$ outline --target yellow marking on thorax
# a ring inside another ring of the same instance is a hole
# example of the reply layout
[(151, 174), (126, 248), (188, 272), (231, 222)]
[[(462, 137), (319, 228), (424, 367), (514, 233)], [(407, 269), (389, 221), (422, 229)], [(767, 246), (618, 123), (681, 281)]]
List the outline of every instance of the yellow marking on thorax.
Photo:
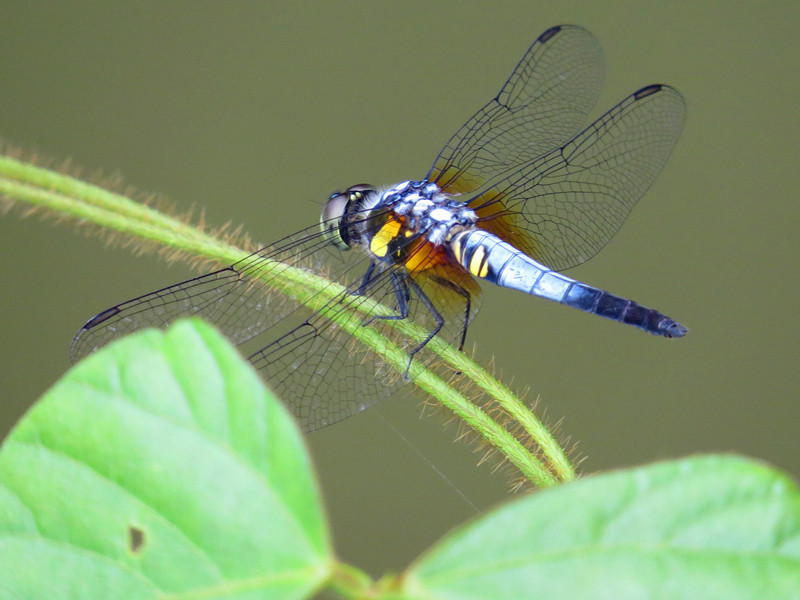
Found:
[(398, 234), (402, 226), (402, 223), (390, 217), (385, 224), (375, 233), (370, 242), (370, 251), (378, 257), (383, 258), (387, 255), (389, 245)]

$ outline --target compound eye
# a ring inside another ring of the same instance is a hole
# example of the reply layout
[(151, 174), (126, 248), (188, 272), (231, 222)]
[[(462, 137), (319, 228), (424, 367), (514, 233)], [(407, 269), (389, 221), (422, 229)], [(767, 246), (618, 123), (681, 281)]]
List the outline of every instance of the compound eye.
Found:
[(342, 193), (333, 193), (329, 199), (323, 207), (321, 215), (321, 231), (325, 240), (343, 250), (349, 249), (349, 246), (343, 237), (341, 231), (342, 221), (351, 197), (349, 192)]

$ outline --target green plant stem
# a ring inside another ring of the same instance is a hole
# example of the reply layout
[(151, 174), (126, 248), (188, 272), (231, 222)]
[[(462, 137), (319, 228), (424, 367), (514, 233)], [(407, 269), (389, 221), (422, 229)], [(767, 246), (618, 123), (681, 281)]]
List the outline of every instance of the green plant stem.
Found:
[(89, 205), (109, 211), (118, 216), (129, 217), (137, 222), (149, 224), (156, 228), (169, 232), (173, 232), (176, 238), (190, 239), (194, 238), (210, 246), (221, 246), (221, 241), (189, 225), (143, 203), (134, 201), (125, 196), (88, 183), (76, 178), (31, 164), (0, 156), (0, 173), (9, 180), (23, 182), (37, 189), (49, 191), (69, 198), (80, 199), (82, 205)]
[[(0, 155), (0, 194), (12, 201), (18, 201), (127, 235), (222, 264), (235, 263), (248, 255), (244, 250), (220, 240), (186, 223), (122, 196), (68, 176)], [(483, 439), (496, 448), (535, 485), (544, 487), (575, 478), (575, 473), (564, 452), (550, 433), (527, 407), (502, 384), (466, 356), (436, 337), (426, 347), (440, 356), (447, 365), (486, 393), (510, 416), (519, 423), (540, 448), (548, 463), (543, 463), (506, 429), (430, 369), (414, 360), (408, 373), (416, 385), (433, 396), (476, 431)], [(359, 326), (363, 320), (342, 317), (342, 311), (335, 311), (325, 305), (343, 291), (343, 287), (309, 271), (262, 258), (265, 266), (262, 272), (269, 272), (268, 263), (280, 270), (280, 277), (271, 277), (267, 283), (279, 292), (291, 296), (312, 310), (320, 311), (393, 366), (400, 373), (404, 373), (408, 365), (407, 353), (384, 338), (373, 328)], [(409, 320), (386, 321), (413, 339), (423, 340), (427, 332)], [(366, 320), (371, 316), (387, 314), (388, 308), (378, 303), (361, 299), (350, 308), (363, 312)]]
[(368, 597), (369, 591), (374, 582), (368, 575), (356, 567), (338, 561), (334, 563), (329, 582), (330, 587), (343, 597), (350, 598), (363, 598)]

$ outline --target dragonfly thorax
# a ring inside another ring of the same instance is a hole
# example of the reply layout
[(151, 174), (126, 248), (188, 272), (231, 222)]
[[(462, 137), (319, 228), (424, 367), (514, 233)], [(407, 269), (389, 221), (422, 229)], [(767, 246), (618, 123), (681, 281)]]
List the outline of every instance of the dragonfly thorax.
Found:
[(375, 258), (386, 260), (396, 260), (404, 248), (421, 237), (435, 246), (442, 245), (457, 232), (473, 228), (478, 218), (475, 212), (464, 203), (454, 200), (452, 196), (441, 191), (437, 185), (425, 180), (403, 182), (384, 190), (377, 190), (365, 184), (354, 185), (344, 191), (332, 194), (322, 211), (321, 220), (322, 233), (328, 242), (343, 250), (358, 247), (367, 248)]
[(456, 228), (460, 230), (474, 226), (478, 218), (475, 212), (463, 202), (453, 200), (451, 196), (442, 192), (436, 184), (421, 179), (421, 181), (405, 181), (383, 192), (380, 200), (376, 206), (377, 209), (386, 208), (402, 219), (406, 228), (417, 236), (422, 235), (426, 236), (427, 240), (435, 245), (440, 245), (445, 242)]

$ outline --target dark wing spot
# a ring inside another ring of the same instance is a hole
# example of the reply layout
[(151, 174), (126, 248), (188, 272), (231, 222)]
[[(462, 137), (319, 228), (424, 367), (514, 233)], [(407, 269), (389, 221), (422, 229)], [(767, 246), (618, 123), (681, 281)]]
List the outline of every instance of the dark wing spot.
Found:
[(104, 311), (93, 317), (84, 325), (83, 329), (87, 330), (91, 329), (104, 322), (108, 319), (119, 313), (120, 309), (117, 307), (113, 307)]
[(662, 89), (662, 85), (658, 84), (653, 84), (655, 85), (650, 85), (643, 88), (634, 93), (634, 100), (640, 100), (657, 92)]
[(561, 31), (561, 26), (554, 26), (541, 34), (537, 41), (540, 43), (545, 43), (548, 41), (560, 31)]

